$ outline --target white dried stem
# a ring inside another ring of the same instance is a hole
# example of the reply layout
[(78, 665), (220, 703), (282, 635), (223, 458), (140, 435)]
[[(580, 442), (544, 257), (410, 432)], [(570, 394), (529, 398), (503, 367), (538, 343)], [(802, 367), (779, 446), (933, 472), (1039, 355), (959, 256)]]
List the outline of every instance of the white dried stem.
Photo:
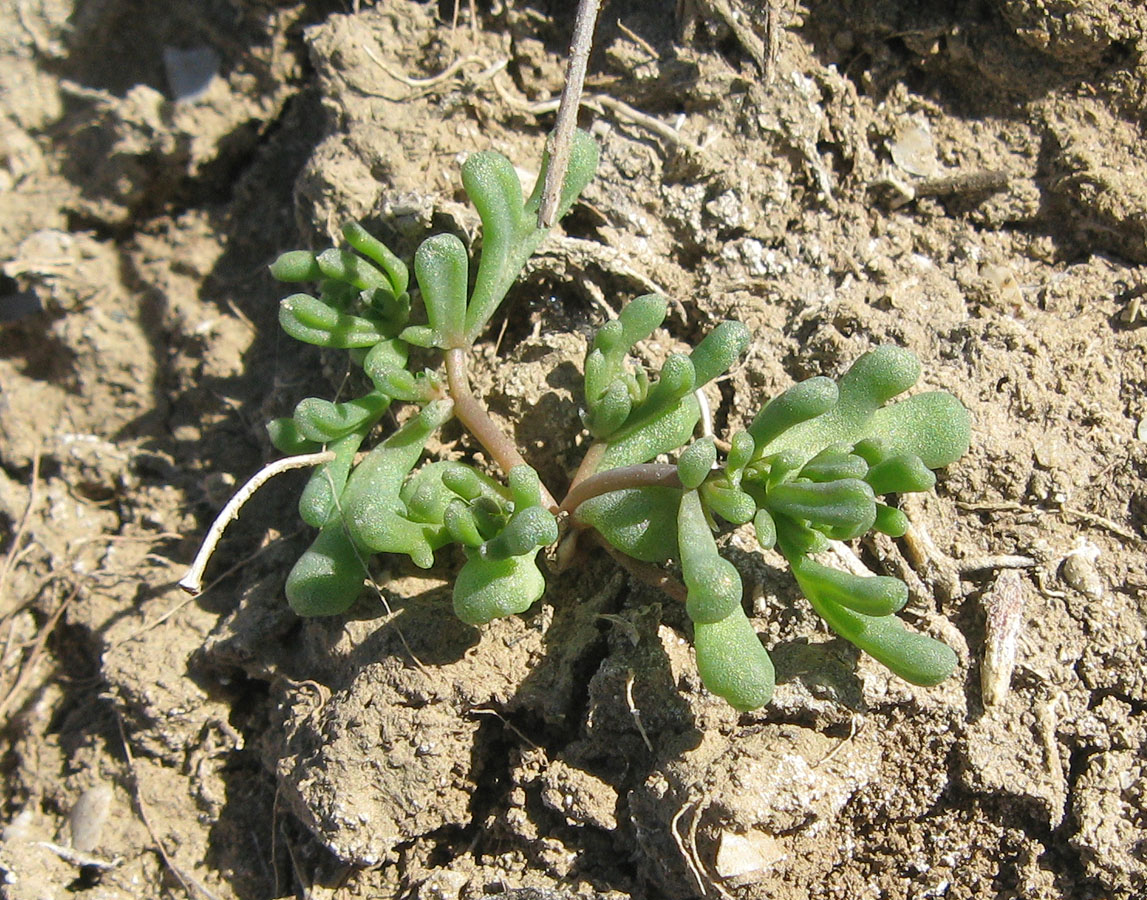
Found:
[(253, 475), (230, 500), (215, 519), (190, 567), (178, 584), (184, 590), (194, 595), (201, 593), (204, 572), (226, 527), (237, 518), (242, 508), (254, 493), (270, 479), (286, 471), (323, 464), (334, 460), (335, 454), (329, 450), (313, 453), (287, 457), (268, 464)]

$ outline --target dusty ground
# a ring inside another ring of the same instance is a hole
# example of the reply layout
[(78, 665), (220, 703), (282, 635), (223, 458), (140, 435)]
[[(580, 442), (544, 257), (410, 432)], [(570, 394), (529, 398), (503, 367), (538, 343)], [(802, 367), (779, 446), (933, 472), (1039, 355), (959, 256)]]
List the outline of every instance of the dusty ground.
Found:
[[(928, 385), (953, 391), (974, 414), (973, 449), (912, 512), (922, 537), (859, 548), (872, 565), (910, 578), (910, 619), (958, 647), (962, 671), (939, 689), (911, 689), (828, 636), (774, 558), (733, 549), (754, 585), (754, 623), (774, 652), (781, 684), (770, 708), (740, 717), (698, 688), (683, 612), (598, 559), (559, 579), (531, 614), (477, 632), (448, 615), (448, 567), (427, 576), (396, 563), (380, 575), (392, 613), (366, 600), (349, 618), (299, 622), (282, 601), (282, 577), (307, 540), (293, 507), (298, 477), (268, 486), (226, 539), (208, 592), (192, 602), (173, 585), (229, 489), (273, 456), (261, 425), (308, 394), (334, 396), (342, 365), (281, 336), (267, 263), (282, 248), (327, 244), (344, 218), (363, 217), (408, 254), (431, 226), (472, 233), (477, 220), (459, 191), (458, 161), (491, 146), (529, 170), (553, 118), (533, 105), (559, 92), (571, 3), (479, 3), (477, 21), (452, 4), (199, 3), (161, 7), (138, 0), (19, 0), (0, 13), (0, 723), (2, 727), (2, 897), (556, 897), (558, 892), (680, 898), (1139, 898), (1147, 896), (1147, 422), (1147, 149), (1147, 12), (1135, 0), (803, 1), (776, 10), (778, 54), (767, 81), (758, 65), (765, 14), (749, 3), (739, 36), (705, 3), (607, 2), (591, 67), (589, 93), (619, 100), (676, 132), (660, 133), (600, 100), (583, 117), (603, 148), (600, 175), (542, 254), (479, 353), (479, 383), (546, 478), (559, 486), (576, 463), (577, 374), (583, 337), (606, 311), (655, 285), (675, 300), (661, 349), (728, 315), (746, 320), (755, 336), (749, 358), (723, 390), (717, 419), (733, 427), (793, 379), (839, 371), (875, 342), (898, 342), (922, 357)], [(985, 708), (979, 678), (989, 608), (1005, 595), (1024, 603), (1016, 671), (1006, 704)], [(165, 67), (164, 50), (216, 73), (187, 88)], [(461, 58), (450, 77), (419, 84)]]

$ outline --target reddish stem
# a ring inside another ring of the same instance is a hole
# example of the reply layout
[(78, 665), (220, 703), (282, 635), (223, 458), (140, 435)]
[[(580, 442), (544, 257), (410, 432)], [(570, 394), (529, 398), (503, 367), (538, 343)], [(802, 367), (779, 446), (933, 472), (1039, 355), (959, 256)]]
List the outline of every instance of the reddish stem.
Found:
[(662, 486), (680, 488), (681, 484), (676, 465), (661, 464), (640, 464), (609, 469), (589, 476), (575, 482), (558, 508), (560, 512), (574, 513), (581, 504), (594, 497), (615, 491), (639, 487)]
[[(471, 389), (466, 369), (466, 355), (463, 349), (457, 348), (446, 351), (445, 361), (449, 390), (454, 403), (454, 414), (498, 464), (507, 475), (514, 466), (527, 464), (513, 442), (491, 418), (485, 406), (476, 398)], [(542, 503), (552, 511), (557, 511), (558, 505), (548, 489), (541, 485)]]

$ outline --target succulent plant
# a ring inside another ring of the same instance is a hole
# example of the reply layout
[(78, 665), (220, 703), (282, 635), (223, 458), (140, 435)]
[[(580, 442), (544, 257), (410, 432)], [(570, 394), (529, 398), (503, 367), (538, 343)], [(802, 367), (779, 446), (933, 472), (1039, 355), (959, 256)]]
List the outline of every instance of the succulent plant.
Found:
[[(904, 582), (885, 576), (859, 577), (816, 561), (829, 542), (850, 540), (874, 530), (899, 538), (909, 523), (888, 496), (933, 488), (936, 470), (957, 460), (969, 446), (969, 414), (950, 393), (925, 392), (891, 403), (916, 383), (921, 367), (910, 351), (882, 345), (858, 358), (839, 380), (811, 377), (764, 404), (748, 427), (719, 446), (712, 436), (695, 436), (704, 411), (697, 392), (738, 362), (751, 337), (739, 321), (720, 322), (687, 354), (672, 354), (654, 374), (633, 363), (631, 354), (665, 319), (667, 300), (654, 294), (636, 298), (597, 330), (585, 356), (583, 422), (593, 441), (564, 498), (556, 500), (468, 386), (468, 354), (546, 232), (535, 224), (548, 159), (528, 199), (509, 160), (493, 152), (471, 155), (462, 168), (463, 183), (482, 220), (482, 247), (473, 279), (467, 248), (450, 233), (428, 237), (413, 256), (414, 285), (404, 262), (355, 222), (342, 231), (349, 249), (287, 252), (272, 264), (271, 273), (282, 281), (314, 283), (317, 292), (292, 294), (280, 303), (280, 324), (295, 339), (349, 353), (372, 387), (361, 396), (338, 403), (310, 397), (268, 426), (272, 442), (282, 453), (318, 463), (299, 500), (300, 516), (319, 533), (286, 578), (286, 599), (299, 615), (340, 615), (358, 599), (374, 554), (403, 554), (422, 569), (435, 565), (437, 550), (459, 544), (467, 560), (454, 578), (454, 611), (474, 626), (528, 610), (546, 590), (539, 552), (576, 533), (592, 530), (623, 556), (644, 563), (679, 564), (702, 682), (738, 710), (764, 706), (773, 694), (774, 668), (743, 607), (742, 576), (721, 553), (716, 531), (751, 524), (761, 548), (777, 550), (786, 559), (802, 592), (831, 629), (913, 684), (935, 684), (950, 675), (958, 662), (950, 647), (906, 628), (897, 616), (909, 597)], [(451, 417), (459, 419), (501, 468), (500, 479), (463, 462), (424, 459), (426, 443)], [(596, 170), (597, 148), (587, 135), (575, 138), (558, 212), (567, 211)], [(443, 365), (415, 372), (408, 364), (411, 346), (442, 351)], [(381, 418), (398, 403), (415, 408), (400, 427), (378, 438)]]

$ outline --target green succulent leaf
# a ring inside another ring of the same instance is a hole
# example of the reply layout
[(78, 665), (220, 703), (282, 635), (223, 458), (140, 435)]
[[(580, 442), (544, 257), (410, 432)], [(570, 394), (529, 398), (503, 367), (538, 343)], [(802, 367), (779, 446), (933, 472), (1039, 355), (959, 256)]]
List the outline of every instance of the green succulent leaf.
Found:
[[(938, 392), (920, 394), (896, 404), (884, 406), (887, 401), (911, 387), (920, 375), (920, 363), (911, 352), (891, 346), (881, 346), (861, 356), (840, 379), (838, 401), (818, 415), (808, 416), (773, 435), (768, 442), (768, 451), (791, 450), (811, 459), (825, 447), (838, 443), (854, 444), (874, 436), (885, 443), (891, 455), (913, 454), (919, 457), (928, 468), (937, 468), (950, 464), (966, 452), (970, 439), (970, 421), (966, 409), (950, 394)], [(760, 449), (763, 445), (755, 422), (750, 429)], [(764, 431), (775, 432), (776, 421)], [(816, 403), (801, 411), (815, 411)], [(768, 411), (770, 404), (758, 417), (758, 422)]]
[(285, 591), (289, 605), (299, 616), (329, 616), (343, 613), (355, 602), (361, 593), (367, 573), (359, 554), (337, 521), (321, 530), (311, 545), (296, 562), (286, 580)]
[[(485, 152), (472, 155), (463, 166), (463, 184), (483, 223), (482, 252), (474, 288), (466, 314), (465, 341), (467, 346), (477, 338), (518, 276), (522, 267), (545, 236), (546, 230), (536, 228), (536, 217), (549, 160), (545, 154), (533, 195), (523, 204), (520, 182), (512, 164), (498, 153)], [(570, 158), (557, 213), (558, 218), (564, 215), (595, 173), (598, 156), (597, 145), (586, 133), (578, 131), (572, 141)]]
[(431, 524), (444, 524), (446, 510), (450, 502), (460, 496), (452, 485), (463, 482), (472, 495), (467, 498), (470, 502), (483, 497), (499, 506), (505, 505), (504, 489), (496, 481), (464, 464), (456, 461), (434, 461), (421, 466), (403, 485), (399, 493), (400, 500), (406, 508), (408, 516), (414, 521)]
[(840, 540), (847, 540), (861, 535), (871, 528), (875, 520), (875, 498), (871, 486), (857, 479), (843, 479), (826, 483), (793, 481), (778, 485), (767, 493), (767, 506), (771, 512), (783, 514), (794, 520), (808, 522), (812, 527), (823, 529), (829, 537)]
[(718, 482), (709, 482), (700, 486), (702, 498), (707, 509), (733, 525), (741, 525), (752, 521), (758, 510), (757, 502), (750, 494), (723, 485)]
[(433, 562), (433, 551), (446, 539), (442, 525), (411, 521), (400, 495), (404, 480), (420, 458), (427, 440), (453, 413), (450, 402), (436, 401), (426, 406), (423, 411), (369, 452), (353, 471), (341, 498), (341, 505), (350, 537), (357, 544), (376, 552), (405, 553), (421, 568), (429, 568)]
[(775, 452), (769, 445), (780, 436), (799, 424), (822, 416), (836, 405), (839, 398), (838, 386), (828, 377), (818, 376), (798, 383), (770, 401), (761, 409), (748, 429), (758, 453)]
[(396, 296), (389, 291), (380, 289), (361, 292), (359, 298), (362, 308), (366, 311), (377, 315), (384, 325), (388, 333), (399, 333), (408, 322), (411, 309), (411, 299), (409, 294), (405, 292)]
[(750, 333), (742, 323), (730, 320), (721, 322), (712, 330), (705, 337), (692, 352), (689, 357), (694, 369), (694, 387), (699, 387), (713, 380), (728, 371), (742, 355), (750, 342)]
[(712, 438), (703, 438), (694, 442), (681, 452), (677, 462), (678, 475), (684, 488), (691, 491), (699, 487), (710, 475), (716, 463), (716, 448)]
[[(569, 210), (577, 198), (593, 178), (598, 164), (599, 152), (597, 144), (589, 134), (581, 130), (576, 130), (571, 142), (569, 159), (556, 213), (555, 220), (562, 218)], [(550, 163), (548, 147), (544, 154), (538, 177), (533, 190), (525, 205), (525, 213), (529, 220), (535, 220), (539, 209), (546, 176)]]
[(970, 444), (971, 429), (969, 412), (953, 395), (943, 392), (928, 392), (915, 395), (901, 402), (875, 411), (870, 422), (870, 432), (880, 435), (887, 444), (891, 453), (917, 456), (930, 469), (942, 468), (956, 461), (966, 453)]
[(720, 556), (703, 508), (699, 494), (696, 490), (686, 490), (681, 497), (678, 518), (678, 541), (683, 577), (687, 589), (686, 610), (693, 622), (709, 624), (723, 620), (740, 607), (743, 588), (739, 574), (733, 564)]
[[(597, 330), (585, 362), (585, 393), (587, 410), (584, 416), (584, 425), (599, 440), (607, 440), (626, 424), (635, 407), (644, 404), (648, 397), (648, 380), (643, 369), (632, 369), (627, 362), (627, 355), (638, 341), (646, 340), (664, 319), (667, 308), (667, 301), (659, 295), (645, 295), (634, 300), (623, 307), (617, 319), (607, 322)], [(657, 411), (646, 409), (647, 417)]]
[[(603, 441), (623, 427), (630, 415), (633, 408), (632, 394), (625, 382), (619, 379), (610, 383), (603, 393), (593, 402), (587, 402), (587, 409), (584, 419), (585, 428), (596, 438)], [(599, 351), (593, 352), (600, 357)]]
[(928, 686), (937, 684), (949, 677), (958, 666), (958, 658), (950, 647), (930, 637), (908, 630), (895, 615), (869, 616), (849, 609), (821, 595), (807, 597), (816, 611), (834, 632), (870, 655), (900, 677), (913, 684)]
[(467, 501), (473, 501), (483, 494), (485, 486), (489, 480), (468, 466), (456, 463), (443, 462), (441, 480), (443, 485), (459, 497)]
[(324, 443), (339, 439), (354, 431), (361, 431), (378, 421), (390, 405), (390, 397), (377, 392), (373, 392), (339, 404), (317, 398), (306, 398), (297, 404), (293, 414), (301, 434), (308, 440)]
[(806, 557), (796, 557), (789, 562), (804, 595), (811, 599), (815, 594), (818, 599), (828, 600), (869, 616), (885, 616), (901, 611), (908, 601), (908, 589), (904, 582), (890, 576), (860, 576), (823, 565)]
[(811, 481), (822, 482), (830, 482), (843, 479), (864, 479), (868, 472), (869, 465), (864, 458), (851, 452), (847, 445), (836, 444), (826, 448), (806, 463), (800, 471), (800, 477)]
[(406, 341), (397, 338), (378, 343), (367, 352), (362, 362), (363, 370), (379, 393), (395, 399), (410, 401), (420, 399), (419, 387), (413, 374), (406, 369), (408, 355)]
[(700, 410), (695, 397), (691, 392), (653, 418), (642, 421), (639, 427), (626, 426), (617, 438), (611, 438), (597, 471), (623, 466), (647, 462), (662, 454), (676, 449), (688, 441), (700, 418)]
[(869, 466), (874, 466), (894, 455), (886, 443), (881, 437), (869, 437), (857, 442), (852, 448), (852, 452), (863, 459)]
[(443, 519), (445, 526), (452, 540), (468, 548), (475, 549), (481, 547), (485, 540), (478, 526), (476, 517), (471, 506), (456, 496), (445, 508)]
[(612, 492), (595, 497), (581, 504), (575, 514), (578, 519), (596, 529), (608, 543), (635, 559), (647, 562), (664, 562), (678, 554), (677, 539), (677, 515), (681, 494), (680, 490), (664, 487), (645, 487)]
[(514, 556), (498, 559), (470, 555), (455, 580), (453, 598), (454, 611), (460, 620), (472, 625), (483, 625), (496, 618), (524, 613), (541, 597), (545, 589), (545, 581), (532, 555)]
[(755, 442), (748, 432), (742, 431), (734, 434), (730, 443), (730, 448), (726, 462), (726, 470), (729, 476), (731, 485), (735, 487), (739, 486), (743, 470), (749, 465), (755, 455)]
[(316, 260), (319, 269), (323, 276), (352, 286), (359, 291), (380, 289), (391, 291), (390, 281), (385, 274), (365, 259), (351, 252), (335, 248), (331, 248), (318, 254)]
[(280, 301), (279, 323), (285, 332), (297, 340), (323, 347), (343, 349), (372, 346), (387, 337), (378, 321), (341, 312), (323, 301), (306, 294), (294, 294)]
[(665, 297), (655, 294), (641, 295), (626, 304), (621, 310), (618, 317), (622, 330), (620, 343), (623, 354), (630, 352), (638, 342), (648, 339), (664, 320), (668, 309), (668, 303)]
[(875, 530), (894, 538), (900, 538), (909, 530), (910, 523), (906, 514), (901, 510), (882, 503), (876, 503), (877, 516), (873, 526)]
[(537, 472), (531, 467), (527, 465), (516, 465), (509, 471), (507, 479), (511, 497), (516, 511), (522, 511), (530, 507), (540, 507), (542, 503), (541, 482)]
[(416, 252), (414, 266), (431, 328), (435, 336), (434, 346), (444, 349), (460, 348), (467, 345), (465, 337), (469, 262), (466, 250), (460, 239), (451, 234), (441, 234), (425, 239)]
[(901, 454), (882, 461), (871, 467), (864, 479), (877, 495), (892, 493), (921, 492), (929, 491), (935, 486), (936, 476), (923, 462), (919, 457), (913, 454)]
[(281, 254), (269, 267), (270, 274), (277, 280), (285, 282), (318, 282), (323, 276), (314, 253), (302, 249)]
[(694, 638), (698, 670), (705, 687), (738, 710), (749, 711), (765, 705), (771, 700), (775, 685), (775, 671), (771, 660), (742, 609), (738, 606), (731, 614), (721, 621), (710, 623), (695, 623)]
[(400, 296), (408, 289), (409, 275), (406, 265), (384, 244), (368, 232), (360, 223), (351, 221), (343, 225), (342, 230), (345, 239), (354, 249), (380, 267), (387, 275), (390, 289), (395, 297)]
[(503, 559), (533, 554), (536, 549), (556, 542), (559, 536), (557, 523), (553, 514), (539, 506), (530, 506), (515, 512), (503, 530), (484, 544), (481, 555), (489, 559)]
[(321, 443), (307, 438), (302, 434), (296, 421), (291, 417), (282, 417), (268, 422), (266, 426), (269, 438), (273, 446), (281, 452), (287, 455), (296, 455), (315, 452), (321, 450)]
[(770, 549), (776, 545), (777, 539), (777, 526), (775, 521), (766, 509), (759, 509), (753, 519), (754, 530), (758, 542), (763, 549)]
[(828, 546), (829, 539), (822, 531), (814, 529), (785, 515), (773, 512), (771, 516), (776, 530), (776, 544), (783, 554), (790, 560), (798, 556), (811, 555), (824, 551)]
[(334, 460), (317, 466), (312, 472), (300, 497), (298, 505), (300, 516), (307, 524), (321, 529), (338, 517), (340, 496), (347, 482), (354, 459), (369, 426), (365, 426), (362, 430), (345, 435), (331, 442), (327, 448), (335, 454)]
[(320, 299), (325, 303), (340, 311), (348, 311), (362, 294), (355, 286), (345, 282), (324, 277), (319, 283)]

